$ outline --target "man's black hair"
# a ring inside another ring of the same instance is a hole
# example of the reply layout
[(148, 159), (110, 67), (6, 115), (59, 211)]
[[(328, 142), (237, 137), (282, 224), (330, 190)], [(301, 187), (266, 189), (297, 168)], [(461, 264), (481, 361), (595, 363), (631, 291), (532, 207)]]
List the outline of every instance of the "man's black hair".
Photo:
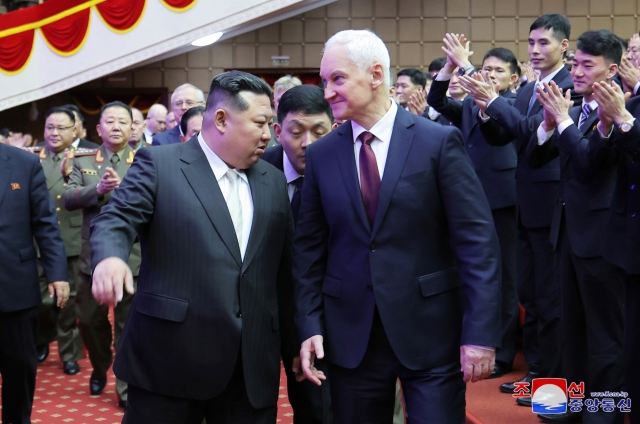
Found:
[(333, 123), (334, 119), (330, 105), (324, 97), (324, 94), (322, 89), (314, 85), (305, 84), (300, 86), (294, 87), (284, 93), (279, 102), (277, 114), (278, 121), (281, 125), (289, 113), (301, 113), (305, 115), (317, 115), (326, 113), (331, 123)]
[(424, 90), (426, 87), (426, 77), (424, 73), (418, 69), (414, 68), (407, 68), (402, 70), (397, 74), (397, 79), (401, 76), (408, 76), (410, 79), (412, 84), (416, 86), (420, 85)]
[(446, 62), (446, 57), (441, 57), (443, 58), (439, 58), (435, 59), (429, 64), (428, 71), (430, 73), (433, 71), (438, 71), (438, 72), (445, 66)]
[(213, 79), (210, 88), (206, 106), (206, 111), (222, 102), (225, 103), (232, 108), (238, 111), (242, 111), (248, 109), (250, 105), (238, 94), (244, 90), (259, 95), (266, 95), (271, 101), (272, 97), (272, 91), (268, 84), (257, 76), (242, 71), (232, 70), (218, 75)]
[(192, 117), (197, 116), (201, 116), (205, 112), (205, 108), (201, 106), (196, 106), (198, 107), (193, 107), (189, 109), (183, 114), (181, 119), (180, 126), (183, 135), (187, 136), (187, 130), (188, 122)]
[(122, 102), (118, 101), (114, 101), (109, 103), (105, 104), (101, 107), (100, 112), (98, 118), (100, 120), (105, 110), (111, 107), (120, 107), (126, 109), (130, 117), (131, 121), (133, 121), (132, 112), (131, 108), (126, 104)]
[(53, 107), (49, 109), (48, 109), (45, 115), (45, 120), (51, 115), (57, 113), (62, 113), (67, 115), (70, 119), (72, 124), (75, 125), (75, 117), (72, 111), (65, 107)]
[(577, 49), (584, 53), (593, 56), (602, 56), (606, 62), (611, 63), (620, 64), (622, 53), (622, 45), (615, 34), (608, 30), (600, 29), (602, 30), (592, 30), (584, 32), (578, 39), (576, 43)]
[(623, 38), (618, 36), (619, 42), (620, 42), (622, 46), (623, 52), (626, 52), (628, 48), (628, 43), (627, 39)]
[(498, 47), (500, 48), (494, 48), (486, 52), (483, 58), (482, 63), (489, 57), (495, 57), (500, 60), (508, 64), (510, 69), (511, 74), (516, 74), (520, 75), (519, 70), (518, 62), (513, 52), (505, 48)]
[(536, 19), (530, 27), (529, 32), (542, 28), (545, 30), (552, 30), (553, 35), (556, 40), (561, 41), (564, 39), (569, 39), (571, 30), (571, 26), (570, 22), (566, 16), (558, 14), (545, 14)]
[(84, 127), (85, 123), (85, 119), (78, 106), (74, 104), (67, 104), (61, 107), (68, 109), (75, 113), (78, 117), (83, 127)]

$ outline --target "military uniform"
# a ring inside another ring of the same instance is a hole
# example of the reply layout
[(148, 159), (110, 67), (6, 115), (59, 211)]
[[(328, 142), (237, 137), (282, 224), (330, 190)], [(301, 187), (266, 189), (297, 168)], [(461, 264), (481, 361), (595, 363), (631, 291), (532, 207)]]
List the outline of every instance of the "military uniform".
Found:
[[(113, 359), (111, 347), (111, 326), (108, 319), (108, 307), (98, 304), (92, 296), (91, 287), (91, 279), (90, 222), (110, 200), (111, 192), (99, 197), (96, 188), (107, 167), (113, 168), (122, 180), (133, 161), (135, 151), (128, 145), (120, 152), (113, 154), (102, 146), (88, 154), (77, 154), (73, 159), (73, 169), (68, 179), (67, 186), (62, 196), (65, 208), (69, 210), (82, 209), (83, 217), (81, 231), (82, 244), (79, 259), (79, 277), (76, 301), (80, 320), (80, 332), (88, 351), (93, 370), (92, 378), (104, 379)], [(115, 346), (117, 350), (119, 338), (123, 328), (133, 296), (125, 292), (122, 300), (115, 308)], [(131, 252), (128, 263), (136, 284), (141, 260), (139, 243), (135, 243)], [(116, 380), (116, 390), (120, 400), (126, 401), (127, 395), (126, 383)]]
[[(74, 303), (77, 291), (78, 267), (81, 242), (80, 233), (82, 222), (82, 211), (68, 211), (63, 207), (62, 194), (67, 185), (60, 170), (60, 166), (64, 153), (57, 154), (43, 147), (39, 151), (35, 149), (31, 150), (38, 154), (44, 171), (48, 191), (53, 200), (57, 215), (57, 220), (66, 251), (70, 291), (68, 306), (59, 310), (53, 306), (53, 301), (49, 296), (47, 283), (42, 272), (40, 272), (40, 284), (43, 301), (40, 306), (39, 317), (39, 336), (37, 341), (38, 345), (49, 343), (57, 333), (59, 355), (62, 362), (77, 361), (83, 357), (82, 341), (76, 324), (77, 315)], [(39, 266), (39, 272), (43, 268)]]

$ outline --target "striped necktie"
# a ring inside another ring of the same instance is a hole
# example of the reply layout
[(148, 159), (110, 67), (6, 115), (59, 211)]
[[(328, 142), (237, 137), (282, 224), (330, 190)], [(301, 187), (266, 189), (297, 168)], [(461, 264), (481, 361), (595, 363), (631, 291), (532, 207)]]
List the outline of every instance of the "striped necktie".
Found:
[(588, 118), (592, 111), (592, 109), (589, 103), (584, 103), (582, 106), (582, 112), (580, 116), (578, 127), (580, 130), (585, 120)]

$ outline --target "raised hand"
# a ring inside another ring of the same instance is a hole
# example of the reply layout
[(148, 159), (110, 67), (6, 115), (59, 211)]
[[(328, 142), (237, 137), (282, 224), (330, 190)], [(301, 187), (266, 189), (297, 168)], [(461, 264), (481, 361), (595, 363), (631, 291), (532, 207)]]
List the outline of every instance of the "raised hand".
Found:
[(114, 189), (118, 187), (121, 181), (117, 173), (111, 167), (107, 167), (105, 174), (101, 178), (97, 186), (97, 190), (98, 194), (102, 196), (108, 193)]
[(428, 105), (427, 104), (424, 92), (419, 91), (411, 95), (407, 103), (410, 112), (417, 115), (422, 115), (425, 111)]
[(623, 90), (626, 94), (628, 92), (633, 94), (633, 91), (640, 77), (640, 72), (637, 61), (635, 64), (629, 59), (625, 56), (623, 56), (618, 70), (623, 86)]
[(630, 112), (626, 110), (625, 103), (631, 96), (630, 92), (623, 93), (622, 89), (614, 82), (609, 83), (605, 81), (600, 81), (593, 84), (593, 97), (598, 104), (598, 115), (602, 124), (599, 128), (603, 134), (609, 133), (614, 123), (618, 125), (633, 118)]
[(464, 34), (460, 34), (446, 33), (444, 40), (443, 38), (444, 45), (442, 49), (447, 56), (447, 60), (451, 62), (456, 66), (461, 68), (470, 65), (469, 58), (473, 53), (473, 52), (469, 50), (470, 46), (470, 42), (465, 38)]
[(541, 86), (536, 87), (537, 91), (536, 95), (538, 100), (550, 117), (545, 119), (546, 120), (553, 121), (557, 127), (563, 121), (570, 119), (568, 112), (574, 103), (571, 99), (571, 94), (569, 88), (564, 94), (560, 87), (558, 87), (556, 83), (552, 81), (551, 84), (544, 82), (544, 91)]
[(479, 107), (486, 109), (487, 106), (492, 99), (498, 96), (495, 85), (486, 81), (484, 76), (479, 73), (476, 73), (471, 76), (463, 76), (459, 78), (459, 84), (468, 94), (474, 98)]

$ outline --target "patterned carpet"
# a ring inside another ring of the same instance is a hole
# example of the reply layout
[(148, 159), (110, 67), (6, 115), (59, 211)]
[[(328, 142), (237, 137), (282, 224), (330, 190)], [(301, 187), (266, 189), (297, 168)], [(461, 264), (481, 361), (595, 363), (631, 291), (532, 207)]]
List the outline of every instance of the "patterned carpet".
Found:
[[(53, 342), (50, 346), (51, 352), (46, 361), (38, 366), (38, 370), (35, 395), (32, 416), (32, 423), (53, 424), (71, 423), (76, 424), (94, 423), (113, 424), (120, 424), (124, 413), (123, 409), (118, 407), (115, 389), (115, 378), (112, 372), (109, 373), (107, 386), (102, 394), (98, 396), (90, 396), (89, 391), (89, 380), (92, 369), (88, 357), (80, 361), (81, 372), (74, 376), (69, 376), (63, 373), (57, 350), (57, 343)], [(282, 371), (278, 410), (278, 424), (293, 424), (293, 414), (286, 393), (286, 378)]]

